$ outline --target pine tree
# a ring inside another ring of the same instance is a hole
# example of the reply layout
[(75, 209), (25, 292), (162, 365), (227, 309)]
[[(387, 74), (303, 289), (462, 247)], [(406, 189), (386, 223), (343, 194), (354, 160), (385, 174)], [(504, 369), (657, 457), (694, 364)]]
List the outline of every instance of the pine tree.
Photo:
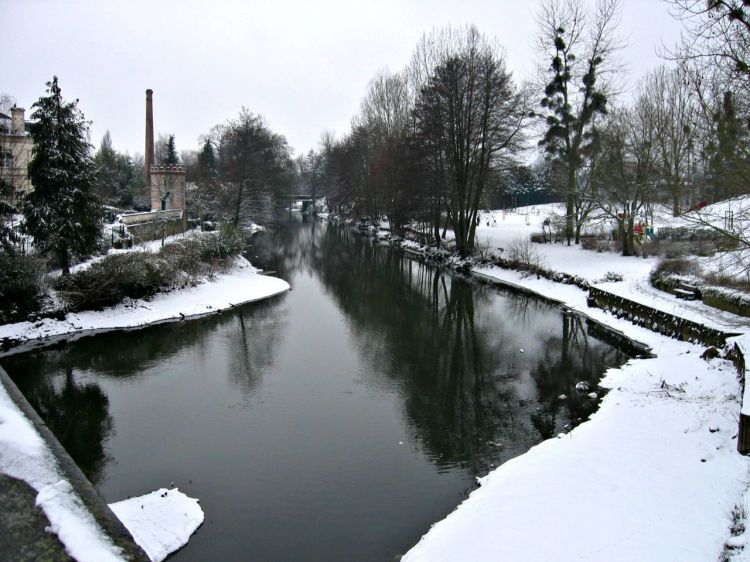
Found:
[(56, 75), (47, 85), (47, 94), (33, 104), (31, 135), (34, 144), (28, 171), (34, 190), (25, 197), (23, 203), (24, 231), (34, 237), (34, 245), (42, 255), (53, 255), (58, 259), (64, 274), (68, 274), (72, 256), (86, 255), (96, 249), (101, 235), (102, 210), (98, 198), (93, 194), (94, 168), (90, 145), (87, 140), (88, 125), (77, 105), (78, 100), (71, 102), (64, 102)]
[(179, 164), (179, 158), (177, 154), (175, 143), (175, 139), (174, 135), (169, 135), (167, 142), (164, 158), (162, 164), (165, 165), (175, 165)]
[(216, 173), (216, 161), (214, 148), (210, 140), (206, 139), (200, 153), (199, 153), (197, 158), (199, 170), (199, 178), (202, 180), (211, 179), (215, 177)]

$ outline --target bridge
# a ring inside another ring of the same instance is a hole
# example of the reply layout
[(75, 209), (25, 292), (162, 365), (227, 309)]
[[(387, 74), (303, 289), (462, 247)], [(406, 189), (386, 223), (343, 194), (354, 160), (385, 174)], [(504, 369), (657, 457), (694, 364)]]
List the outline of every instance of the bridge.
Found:
[(293, 202), (302, 202), (302, 212), (308, 211), (310, 207), (314, 206), (315, 199), (319, 199), (321, 196), (315, 196), (308, 194), (284, 194), (277, 196), (281, 199), (288, 202), (290, 213), (291, 211)]
[(296, 201), (311, 202), (315, 199), (321, 198), (321, 196), (315, 196), (308, 194), (284, 194), (277, 196), (281, 199), (292, 201)]

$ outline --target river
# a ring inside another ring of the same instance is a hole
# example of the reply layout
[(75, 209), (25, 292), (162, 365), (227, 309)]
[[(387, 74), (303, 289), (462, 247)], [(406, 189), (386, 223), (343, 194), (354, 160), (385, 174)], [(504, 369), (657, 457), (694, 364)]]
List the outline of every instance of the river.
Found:
[(573, 389), (581, 379), (595, 386), (606, 368), (626, 361), (624, 353), (595, 338), (584, 320), (534, 297), (471, 282), (417, 263), (347, 227), (295, 218), (272, 232), (255, 235), (247, 257), (291, 283), (292, 291), (281, 296), (202, 319), (126, 332), (102, 334), (3, 359), (2, 364), (107, 501), (116, 501), (172, 484), (201, 501), (207, 520), (173, 561), (262, 560), (391, 561), (406, 552), (434, 522), (448, 514), (476, 487), (475, 478), (589, 417), (597, 403)]

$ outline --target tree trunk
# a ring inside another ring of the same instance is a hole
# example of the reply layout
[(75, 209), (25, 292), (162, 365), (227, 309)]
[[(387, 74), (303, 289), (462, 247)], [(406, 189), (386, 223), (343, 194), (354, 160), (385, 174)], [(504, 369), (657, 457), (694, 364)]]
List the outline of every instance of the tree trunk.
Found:
[(69, 253), (67, 247), (65, 247), (60, 249), (59, 253), (59, 257), (62, 270), (62, 275), (66, 276), (70, 274), (70, 262)]
[(566, 205), (566, 233), (567, 245), (570, 247), (574, 232), (575, 194), (575, 169), (571, 162), (568, 162), (568, 177)]
[(623, 235), (623, 249), (622, 256), (630, 256), (634, 255), (634, 236), (633, 232), (634, 226), (634, 218), (632, 215), (627, 217), (627, 222), (622, 221), (622, 225), (624, 230)]
[(677, 195), (673, 195), (672, 207), (673, 207), (672, 211), (674, 217), (678, 217), (680, 214), (679, 196)]

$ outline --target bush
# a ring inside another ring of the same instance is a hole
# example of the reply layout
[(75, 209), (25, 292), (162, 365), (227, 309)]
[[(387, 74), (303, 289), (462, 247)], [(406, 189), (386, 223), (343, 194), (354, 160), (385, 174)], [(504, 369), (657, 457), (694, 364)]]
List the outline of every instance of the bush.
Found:
[(139, 251), (135, 252), (111, 255), (69, 276), (59, 278), (55, 286), (68, 311), (98, 309), (119, 303), (125, 298), (142, 298), (150, 296), (169, 286), (174, 276), (174, 270), (169, 267), (167, 262), (157, 255)]
[(618, 272), (608, 271), (606, 274), (599, 282), (622, 282), (624, 278), (622, 274)]
[(9, 253), (0, 249), (0, 324), (24, 320), (31, 314), (37, 313), (41, 309), (45, 293), (44, 286), (44, 263), (36, 257)]
[(69, 276), (60, 278), (55, 286), (61, 299), (69, 311), (97, 309), (117, 304), (126, 298), (136, 299), (150, 297), (156, 293), (195, 283), (200, 276), (211, 276), (230, 265), (233, 257), (240, 253), (243, 247), (241, 232), (233, 228), (222, 228), (218, 234), (196, 237), (187, 237), (168, 244), (155, 253), (139, 251), (110, 255)]
[(599, 241), (597, 237), (590, 235), (581, 236), (580, 243), (581, 247), (585, 250), (598, 250), (599, 246)]
[(544, 243), (548, 242), (547, 238), (543, 232), (535, 232), (530, 235), (530, 238), (531, 242), (536, 243)]
[(683, 276), (697, 276), (700, 272), (700, 267), (692, 260), (686, 258), (679, 257), (673, 258), (662, 259), (653, 270), (650, 275), (652, 282), (656, 279), (665, 278), (672, 275)]
[(508, 250), (508, 259), (513, 263), (517, 264), (521, 269), (530, 270), (536, 270), (542, 267), (543, 258), (537, 251), (530, 240), (524, 240), (517, 237), (511, 244)]

